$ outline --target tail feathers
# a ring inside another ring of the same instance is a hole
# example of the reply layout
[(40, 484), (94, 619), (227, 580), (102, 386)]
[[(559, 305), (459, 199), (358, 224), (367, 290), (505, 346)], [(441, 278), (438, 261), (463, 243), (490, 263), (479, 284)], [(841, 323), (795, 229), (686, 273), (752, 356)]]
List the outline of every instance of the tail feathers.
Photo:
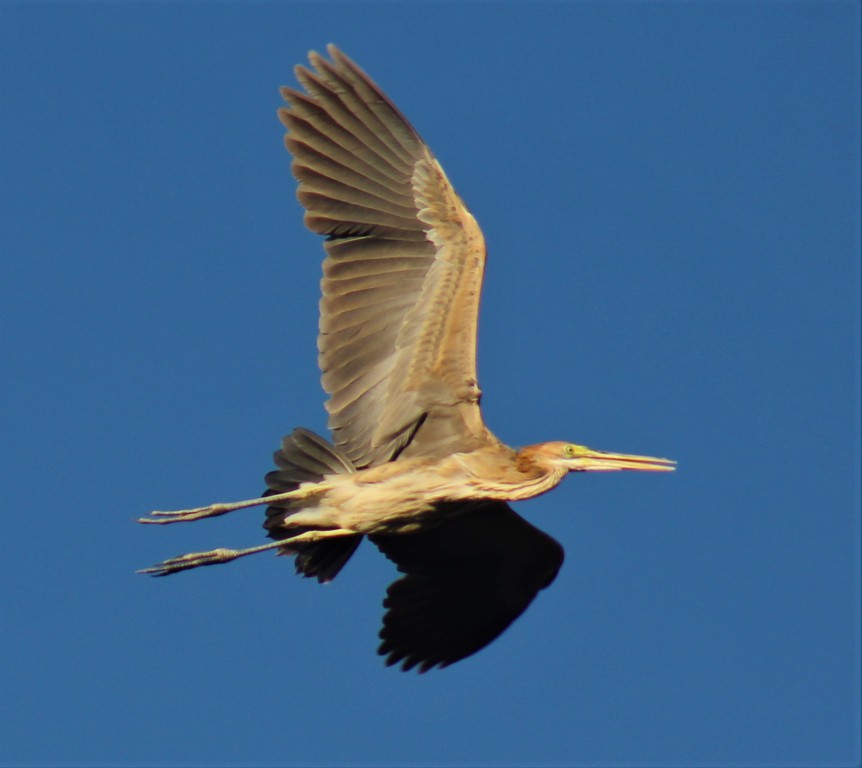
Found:
[[(266, 475), (267, 490), (263, 497), (295, 490), (301, 483), (321, 481), (326, 475), (354, 472), (355, 468), (349, 458), (325, 439), (306, 429), (298, 428), (283, 438), (281, 449), (275, 452), (274, 459), (278, 468)], [(296, 572), (308, 577), (316, 577), (320, 582), (331, 581), (351, 557), (361, 541), (362, 535), (326, 539), (316, 542), (301, 542), (291, 545), (289, 539), (312, 529), (305, 527), (291, 527), (287, 524), (290, 514), (309, 504), (309, 498), (279, 501), (267, 508), (264, 525), (269, 537), (275, 540), (285, 539), (285, 546), (280, 552), (295, 555)]]
[(283, 437), (281, 449), (274, 453), (274, 461), (279, 468), (267, 474), (265, 480), (272, 493), (282, 493), (296, 489), (302, 482), (319, 482), (326, 475), (354, 472), (355, 468), (349, 459), (337, 448), (323, 438), (308, 430), (298, 427), (290, 435)]
[[(293, 545), (287, 544), (284, 550), (286, 554), (295, 554), (295, 567), (297, 573), (309, 578), (315, 577), (321, 583), (331, 581), (337, 575), (353, 554), (363, 539), (361, 534), (326, 539), (316, 542), (300, 542)], [(270, 533), (273, 538), (278, 537)]]

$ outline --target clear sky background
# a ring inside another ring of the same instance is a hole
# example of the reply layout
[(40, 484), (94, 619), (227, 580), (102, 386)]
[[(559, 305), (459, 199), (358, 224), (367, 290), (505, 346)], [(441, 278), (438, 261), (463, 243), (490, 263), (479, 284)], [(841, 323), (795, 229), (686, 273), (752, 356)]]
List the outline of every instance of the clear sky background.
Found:
[[(147, 765), (850, 765), (860, 761), (859, 6), (858, 2), (742, 3), (0, 4), (0, 312), (2, 316), (0, 764)], [(490, 252), (481, 319), (478, 362), (487, 422), (514, 446), (553, 438), (679, 460), (677, 474), (572, 476), (555, 492), (516, 508), (566, 546), (567, 560), (557, 580), (507, 633), (476, 657), (420, 677), (385, 668), (375, 653), (383, 593), (395, 569), (368, 544), (327, 587), (294, 576), (291, 561), (268, 554), (154, 581), (133, 571), (184, 551), (262, 543), (261, 509), (189, 525), (144, 528), (132, 520), (143, 513), (256, 496), (281, 436), (297, 425), (326, 430), (315, 348), (321, 244), (304, 229), (275, 111), (294, 64), (335, 41), (381, 85), (427, 140), (485, 231)]]

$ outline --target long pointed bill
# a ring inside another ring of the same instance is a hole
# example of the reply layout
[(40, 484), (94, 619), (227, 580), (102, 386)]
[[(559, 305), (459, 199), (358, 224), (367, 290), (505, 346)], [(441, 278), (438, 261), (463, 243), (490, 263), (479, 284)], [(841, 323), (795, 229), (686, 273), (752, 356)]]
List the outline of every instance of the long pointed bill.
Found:
[(645, 456), (610, 453), (585, 449), (584, 453), (569, 460), (568, 464), (573, 471), (611, 471), (628, 470), (662, 472), (674, 471), (676, 467), (676, 462), (668, 459)]

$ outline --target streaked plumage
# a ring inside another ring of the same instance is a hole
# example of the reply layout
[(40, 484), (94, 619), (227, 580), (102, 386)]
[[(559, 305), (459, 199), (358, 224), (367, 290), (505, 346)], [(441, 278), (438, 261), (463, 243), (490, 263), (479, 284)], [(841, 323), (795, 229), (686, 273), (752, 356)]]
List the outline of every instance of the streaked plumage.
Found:
[(516, 450), (501, 443), (483, 423), (475, 364), (477, 319), (486, 248), (480, 229), (423, 140), (377, 86), (338, 49), (329, 46), (331, 61), (311, 52), (312, 69), (295, 68), (303, 90), (281, 89), (290, 107), (279, 110), (308, 228), (326, 237), (318, 348), (333, 444), (302, 428), (284, 438), (263, 498), (174, 512), (153, 512), (143, 523), (171, 523), (215, 516), (240, 508), (268, 503), (265, 527), (275, 542), (243, 550), (216, 550), (177, 557), (143, 572), (160, 575), (226, 561), (268, 549), (294, 555), (297, 572), (326, 581), (335, 578), (365, 535), (405, 574), (388, 588), (379, 652), (405, 669), (445, 666), (480, 650), (503, 631), (555, 577), (564, 559), (561, 545), (517, 515), (506, 502), (534, 497), (556, 486), (569, 471), (628, 470), (666, 471), (674, 468), (668, 460), (599, 452), (569, 443), (544, 443)]

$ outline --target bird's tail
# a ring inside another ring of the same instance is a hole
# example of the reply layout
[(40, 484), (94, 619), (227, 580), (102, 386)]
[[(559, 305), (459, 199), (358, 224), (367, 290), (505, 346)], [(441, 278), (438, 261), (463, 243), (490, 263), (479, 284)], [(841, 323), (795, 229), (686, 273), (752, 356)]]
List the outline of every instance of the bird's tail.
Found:
[[(334, 445), (309, 430), (298, 428), (283, 438), (281, 448), (273, 454), (278, 469), (266, 474), (265, 481), (268, 487), (264, 497), (296, 490), (301, 483), (318, 483), (327, 475), (355, 472), (355, 468), (349, 458)], [(308, 577), (316, 577), (320, 582), (331, 581), (346, 563), (358, 546), (362, 538), (359, 534), (315, 541), (290, 544), (289, 539), (311, 529), (307, 527), (290, 527), (289, 516), (309, 504), (309, 497), (278, 501), (267, 508), (264, 525), (270, 539), (286, 541), (282, 553), (295, 555), (296, 572)]]

